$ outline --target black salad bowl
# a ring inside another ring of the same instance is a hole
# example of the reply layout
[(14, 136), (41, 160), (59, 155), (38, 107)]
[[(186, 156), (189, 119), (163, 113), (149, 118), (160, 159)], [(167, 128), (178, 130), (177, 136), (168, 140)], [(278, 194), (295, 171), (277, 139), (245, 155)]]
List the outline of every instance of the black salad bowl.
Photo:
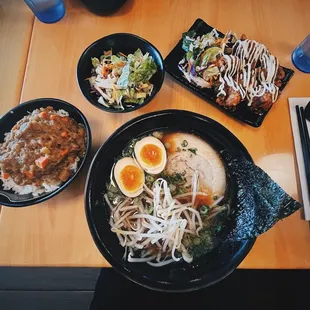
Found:
[[(104, 111), (115, 113), (124, 113), (136, 110), (146, 105), (154, 98), (161, 88), (164, 80), (164, 70), (163, 59), (160, 53), (154, 45), (139, 36), (127, 33), (116, 33), (104, 37), (94, 42), (82, 53), (77, 66), (77, 81), (80, 89), (85, 98), (93, 105)], [(92, 66), (91, 59), (93, 57), (99, 58), (106, 51), (112, 49), (113, 54), (121, 52), (127, 55), (134, 52), (139, 48), (143, 54), (148, 52), (155, 62), (157, 66), (157, 72), (151, 77), (150, 81), (154, 86), (151, 93), (142, 104), (136, 104), (131, 107), (127, 107), (123, 110), (111, 107), (109, 108), (104, 106), (98, 102), (98, 97), (95, 93), (91, 93), (91, 88), (88, 79), (91, 75)]]
[[(219, 152), (224, 149), (235, 155), (242, 153), (247, 159), (252, 160), (244, 145), (227, 129), (215, 121), (207, 117), (187, 111), (177, 110), (165, 110), (146, 114), (131, 120), (118, 129), (99, 149), (93, 160), (88, 174), (85, 192), (85, 209), (89, 227), (95, 243), (102, 254), (113, 267), (125, 277), (145, 287), (160, 291), (178, 292), (195, 290), (209, 286), (228, 276), (244, 259), (254, 244), (255, 238), (238, 242), (222, 241), (215, 249), (189, 264), (185, 262), (180, 262), (161, 267), (153, 267), (144, 263), (129, 263), (123, 259), (124, 249), (119, 243), (117, 236), (111, 230), (109, 223), (110, 211), (103, 198), (106, 183), (110, 181), (110, 172), (115, 159), (120, 155), (124, 147), (133, 137), (137, 137), (157, 131), (181, 131), (196, 134), (213, 146)], [(234, 197), (235, 189), (234, 180), (228, 182), (230, 187), (228, 191), (233, 201), (231, 208), (235, 208), (235, 201)]]
[[(65, 182), (57, 189), (51, 192), (38, 195), (40, 196), (24, 195), (18, 195), (19, 197), (18, 201), (13, 202), (2, 195), (0, 195), (0, 205), (12, 207), (24, 207), (40, 203), (53, 197), (70, 185), (74, 178), (78, 175), (84, 164), (91, 147), (91, 131), (87, 120), (80, 110), (71, 104), (61, 100), (52, 98), (40, 98), (38, 99), (30, 100), (15, 107), (0, 118), (0, 143), (4, 142), (5, 133), (9, 132), (17, 122), (34, 110), (42, 107), (44, 108), (50, 106), (57, 110), (62, 109), (69, 113), (69, 117), (73, 118), (78, 123), (83, 125), (86, 131), (86, 149), (84, 157), (79, 160), (78, 164), (77, 171)], [(0, 180), (0, 190), (3, 191), (3, 185)], [(13, 191), (4, 191), (8, 193), (14, 194)]]

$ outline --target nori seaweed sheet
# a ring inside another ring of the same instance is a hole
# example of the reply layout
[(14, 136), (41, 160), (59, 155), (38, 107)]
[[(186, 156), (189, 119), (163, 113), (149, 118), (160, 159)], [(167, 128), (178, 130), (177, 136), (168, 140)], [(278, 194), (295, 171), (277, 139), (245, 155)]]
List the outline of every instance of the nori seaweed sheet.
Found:
[(301, 207), (300, 203), (296, 201), (291, 197), (260, 168), (243, 156), (233, 156), (225, 150), (220, 153), (227, 164), (228, 172), (236, 184), (236, 207), (231, 216), (232, 223), (232, 228), (229, 233), (227, 238), (231, 241), (241, 241), (239, 240), (254, 238), (265, 232), (275, 225), (278, 221), (287, 217), (296, 211)]

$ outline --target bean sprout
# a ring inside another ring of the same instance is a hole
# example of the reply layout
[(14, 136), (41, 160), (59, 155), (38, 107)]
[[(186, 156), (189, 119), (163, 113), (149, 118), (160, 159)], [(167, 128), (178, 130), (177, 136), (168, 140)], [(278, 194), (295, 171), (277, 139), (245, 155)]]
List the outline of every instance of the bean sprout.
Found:
[[(144, 184), (144, 191), (138, 199), (126, 198), (114, 207), (106, 194), (104, 197), (111, 211), (110, 223), (112, 232), (116, 233), (120, 243), (125, 249), (124, 257), (130, 262), (135, 263), (145, 262), (154, 267), (160, 267), (179, 261), (183, 258), (187, 263), (191, 263), (193, 258), (186, 248), (182, 243), (185, 235), (198, 236), (203, 227), (203, 223), (199, 211), (196, 210), (196, 201), (197, 196), (209, 196), (208, 194), (198, 191), (199, 187), (199, 172), (196, 170), (193, 175), (190, 192), (173, 197), (166, 180), (159, 178), (153, 183), (153, 188), (151, 189)], [(229, 212), (226, 206), (220, 206), (218, 205), (225, 197), (221, 196), (214, 201), (211, 206), (213, 212), (205, 219), (209, 220), (225, 210)]]
[[(203, 224), (199, 213), (194, 207), (197, 192), (199, 175), (197, 170), (193, 177), (191, 193), (192, 197), (191, 202), (183, 203), (172, 197), (167, 181), (160, 178), (154, 182), (153, 191), (144, 184), (144, 191), (149, 198), (145, 198), (148, 208), (144, 207), (142, 203), (134, 204), (132, 200), (127, 198), (115, 207), (108, 206), (112, 209), (111, 219), (110, 222), (112, 231), (116, 233), (122, 246), (126, 247), (128, 254), (127, 258), (129, 262), (146, 262), (153, 266), (159, 267), (179, 260), (183, 257), (187, 262), (192, 259), (185, 248), (182, 244), (183, 234), (188, 234), (197, 235), (202, 228)], [(136, 251), (147, 249), (146, 253), (137, 258)], [(104, 199), (108, 200), (107, 195)]]

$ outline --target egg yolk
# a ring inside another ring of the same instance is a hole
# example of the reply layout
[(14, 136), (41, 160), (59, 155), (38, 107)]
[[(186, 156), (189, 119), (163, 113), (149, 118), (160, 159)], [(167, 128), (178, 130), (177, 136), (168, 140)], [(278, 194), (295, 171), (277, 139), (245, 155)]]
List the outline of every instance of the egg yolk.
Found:
[(161, 148), (153, 144), (147, 144), (143, 146), (140, 152), (140, 155), (143, 162), (149, 166), (153, 166), (152, 167), (159, 165), (162, 161), (162, 153)]
[(143, 172), (137, 167), (133, 165), (128, 165), (124, 167), (120, 174), (120, 178), (124, 187), (129, 191), (133, 191), (139, 188), (141, 185), (143, 181)]

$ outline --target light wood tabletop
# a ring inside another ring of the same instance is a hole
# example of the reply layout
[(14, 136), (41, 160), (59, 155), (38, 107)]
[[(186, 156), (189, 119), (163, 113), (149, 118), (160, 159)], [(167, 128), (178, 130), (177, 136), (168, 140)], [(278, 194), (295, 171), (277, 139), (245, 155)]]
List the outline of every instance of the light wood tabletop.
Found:
[(29, 47), (34, 19), (34, 15), (32, 13), (24, 3), (19, 3), (15, 1), (7, 0), (2, 0), (0, 3), (0, 54), (1, 58), (0, 63), (0, 83), (1, 87), (0, 98), (0, 116), (19, 103), (22, 87)]
[[(152, 42), (165, 57), (181, 37), (182, 32), (186, 31), (197, 18), (201, 18), (211, 25), (224, 32), (231, 30), (239, 34), (244, 33), (249, 37), (263, 43), (277, 56), (283, 66), (293, 68), (290, 58), (291, 53), (296, 46), (309, 33), (310, 2), (301, 0), (242, 0), (238, 1), (230, 0), (215, 1), (201, 0), (167, 0), (157, 1), (129, 0), (116, 14), (106, 17), (96, 16), (89, 12), (76, 0), (66, 1), (67, 13), (62, 20), (54, 24), (43, 24), (36, 19), (33, 27), (26, 68), (24, 59), (19, 55), (17, 64), (14, 55), (15, 44), (4, 50), (0, 49), (0, 69), (14, 63), (12, 70), (21, 82), (21, 72), (25, 71), (23, 85), (11, 79), (7, 87), (11, 95), (1, 95), (0, 100), (1, 111), (9, 110), (16, 102), (17, 92), (21, 92), (21, 102), (40, 97), (53, 97), (63, 99), (77, 106), (89, 120), (93, 136), (93, 153), (118, 127), (134, 117), (152, 111), (172, 108), (190, 110), (211, 117), (225, 126), (244, 143), (257, 165), (261, 167), (291, 195), (296, 199), (300, 198), (296, 172), (295, 158), (288, 106), (288, 97), (310, 97), (310, 76), (297, 71), (270, 112), (260, 128), (252, 128), (227, 116), (177, 83), (167, 73), (162, 89), (154, 100), (146, 106), (134, 112), (120, 115), (103, 112), (89, 104), (81, 94), (76, 81), (76, 68), (79, 57), (86, 47), (97, 39), (109, 34), (119, 32), (127, 32), (136, 34)], [(31, 207), (15, 209), (3, 207), (0, 217), (0, 265), (55, 266), (107, 266), (106, 262), (93, 243), (85, 218), (83, 195), (87, 165), (80, 176), (63, 192), (45, 203)], [(310, 268), (310, 231), (308, 222), (302, 220), (300, 211), (279, 223), (269, 231), (258, 238), (252, 250), (239, 267), (243, 268)], [(5, 24), (12, 22), (12, 17), (6, 16)], [(27, 35), (23, 35), (21, 40), (27, 41)], [(23, 22), (27, 22), (29, 17), (23, 17)], [(9, 56), (3, 58), (10, 48)]]

